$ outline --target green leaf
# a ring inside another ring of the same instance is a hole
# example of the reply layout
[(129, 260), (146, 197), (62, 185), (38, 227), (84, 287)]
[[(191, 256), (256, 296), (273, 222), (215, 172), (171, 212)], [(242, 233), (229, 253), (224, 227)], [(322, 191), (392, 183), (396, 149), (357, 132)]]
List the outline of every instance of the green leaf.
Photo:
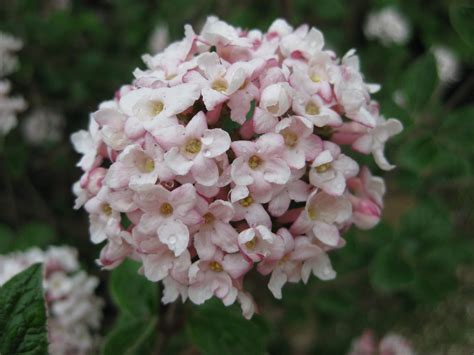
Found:
[(47, 354), (47, 345), (46, 312), (42, 286), (42, 268), (40, 264), (36, 264), (14, 277), (0, 288), (0, 354), (5, 355), (21, 354), (24, 355)]
[(383, 291), (393, 291), (402, 289), (414, 280), (414, 271), (412, 267), (397, 251), (392, 245), (388, 245), (379, 251), (376, 255), (370, 267), (370, 274), (371, 282), (374, 287)]
[(108, 335), (104, 343), (102, 350), (102, 355), (115, 355), (117, 354), (132, 355), (151, 354), (156, 342), (158, 333), (157, 326), (157, 317), (152, 317), (150, 318), (132, 320), (125, 324), (121, 323), (116, 326)]
[(241, 314), (232, 312), (232, 310), (214, 302), (210, 302), (207, 304), (199, 307), (188, 322), (188, 331), (193, 342), (203, 353), (207, 355), (234, 354), (238, 355), (243, 354), (250, 355), (265, 354), (265, 330), (256, 317), (250, 321), (245, 319)]
[(131, 316), (138, 318), (144, 317), (148, 315), (153, 315), (157, 312), (158, 306), (158, 285), (148, 280), (143, 275), (137, 274), (140, 264), (134, 261), (127, 259), (120, 266), (113, 270), (109, 286), (110, 295), (120, 311)]
[(453, 4), (450, 8), (449, 14), (451, 22), (454, 28), (463, 41), (467, 44), (472, 48), (474, 47), (474, 5), (465, 3), (467, 4)]
[(401, 87), (407, 101), (407, 106), (410, 111), (418, 112), (425, 107), (437, 85), (438, 78), (435, 59), (429, 52), (415, 61), (408, 69), (402, 77)]

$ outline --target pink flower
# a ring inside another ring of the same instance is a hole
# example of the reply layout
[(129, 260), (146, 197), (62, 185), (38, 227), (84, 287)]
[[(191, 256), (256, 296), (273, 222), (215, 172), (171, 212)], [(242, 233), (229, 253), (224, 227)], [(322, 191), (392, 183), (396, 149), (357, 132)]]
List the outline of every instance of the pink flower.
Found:
[(291, 172), (287, 163), (283, 160), (284, 146), (284, 140), (281, 135), (273, 133), (267, 133), (258, 138), (256, 142), (244, 141), (236, 141), (231, 144), (231, 147), (237, 157), (232, 164), (231, 172), (232, 180), (238, 185), (248, 186), (254, 195), (270, 197), (271, 195), (272, 184), (284, 184), (288, 182), (290, 177)]
[(275, 132), (280, 134), (284, 140), (284, 147), (283, 158), (287, 163), (289, 167), (296, 169), (300, 169), (304, 167), (307, 161), (311, 161), (314, 160), (317, 154), (323, 150), (323, 143), (319, 137), (313, 134), (313, 125), (309, 121), (302, 117), (296, 116), (291, 116), (280, 121), (275, 128)]
[(396, 167), (390, 164), (387, 160), (384, 154), (384, 149), (385, 143), (388, 139), (402, 131), (403, 127), (399, 120), (393, 119), (386, 120), (382, 117), (377, 118), (377, 126), (371, 129), (355, 141), (352, 146), (357, 151), (367, 154), (372, 153), (377, 164), (382, 170), (390, 170)]
[(310, 95), (304, 92), (299, 92), (293, 101), (293, 112), (306, 118), (316, 127), (331, 126), (338, 126), (342, 124), (342, 120), (339, 114), (330, 107), (334, 104), (331, 102), (327, 102), (320, 96), (318, 94)]
[(239, 246), (242, 252), (252, 261), (257, 262), (266, 259), (273, 260), (280, 259), (284, 252), (284, 241), (280, 236), (273, 233), (265, 225), (257, 225), (241, 232), (238, 237)]
[(156, 132), (155, 136), (157, 140), (164, 148), (168, 150), (165, 154), (165, 161), (169, 168), (177, 175), (186, 175), (189, 171), (197, 182), (205, 186), (212, 186), (216, 184), (219, 178), (218, 165), (214, 159), (228, 150), (230, 146), (231, 140), (229, 134), (221, 129), (208, 129), (205, 116), (202, 112), (198, 112), (186, 126), (176, 125), (161, 129)]
[(145, 185), (154, 185), (158, 180), (165, 181), (172, 179), (175, 175), (164, 162), (164, 152), (152, 136), (148, 134), (145, 138), (144, 148), (137, 144), (127, 146), (118, 156), (116, 162), (111, 165), (105, 178), (105, 182), (109, 187), (114, 189), (129, 186), (132, 188), (138, 188)]
[(268, 213), (263, 206), (264, 201), (258, 199), (258, 198), (251, 194), (248, 188), (244, 186), (235, 186), (231, 192), (231, 201), (234, 207), (234, 215), (231, 221), (240, 221), (245, 220), (249, 226), (263, 225), (270, 228), (272, 224), (270, 217)]
[(176, 115), (186, 110), (199, 98), (200, 92), (198, 84), (183, 84), (172, 87), (162, 87), (157, 89), (141, 88), (130, 91), (121, 98), (119, 104), (121, 109), (128, 117), (125, 127), (125, 131), (128, 136), (135, 138), (144, 134), (146, 129), (152, 133), (157, 129), (173, 125), (177, 123)]
[(140, 218), (139, 229), (145, 233), (157, 234), (160, 241), (167, 246), (177, 256), (184, 252), (188, 246), (190, 234), (187, 225), (194, 225), (200, 222), (201, 218), (194, 208), (196, 201), (196, 195), (195, 188), (190, 184), (185, 184), (171, 191), (167, 190), (158, 184), (138, 191), (135, 200), (138, 207), (145, 212)]
[(338, 226), (348, 220), (351, 216), (352, 208), (350, 202), (344, 197), (338, 197), (330, 195), (324, 192), (315, 190), (309, 197), (304, 211), (300, 214), (298, 218), (292, 226), (290, 230), (293, 234), (306, 234), (316, 239), (329, 246), (336, 247), (340, 242), (340, 236)]
[(197, 304), (202, 304), (214, 295), (222, 300), (226, 306), (234, 303), (238, 295), (238, 291), (234, 284), (233, 279), (238, 279), (251, 269), (252, 265), (244, 259), (242, 255), (238, 253), (234, 254), (225, 254), (218, 250), (213, 257), (199, 260), (193, 263), (189, 270), (189, 276), (190, 284), (188, 292), (190, 300)]
[(341, 153), (339, 146), (325, 140), (324, 145), (325, 150), (318, 154), (312, 163), (309, 175), (309, 179), (311, 184), (322, 189), (329, 194), (336, 195), (342, 195), (346, 187), (346, 179), (356, 176), (359, 169), (358, 165), (355, 161), (344, 154)]
[(206, 259), (213, 255), (220, 249), (228, 253), (233, 253), (239, 251), (238, 242), (238, 234), (230, 222), (234, 215), (234, 206), (229, 202), (221, 200), (216, 200), (210, 204), (201, 199), (197, 207), (200, 213), (203, 217), (203, 223), (199, 226), (199, 230), (194, 236), (194, 245), (199, 255)]

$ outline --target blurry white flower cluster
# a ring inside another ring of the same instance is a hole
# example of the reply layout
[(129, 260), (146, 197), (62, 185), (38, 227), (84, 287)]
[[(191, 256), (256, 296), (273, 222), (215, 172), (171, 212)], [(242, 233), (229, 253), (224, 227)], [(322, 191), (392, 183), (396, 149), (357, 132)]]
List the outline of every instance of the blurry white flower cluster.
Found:
[(456, 81), (458, 78), (460, 68), (458, 59), (455, 53), (450, 49), (446, 47), (442, 46), (436, 46), (432, 48), (432, 51), (436, 61), (438, 75), (441, 83), (448, 83)]
[(26, 109), (26, 103), (22, 97), (8, 97), (11, 87), (9, 82), (4, 77), (12, 72), (16, 69), (18, 62), (15, 52), (22, 48), (22, 41), (6, 33), (0, 32), (0, 136), (5, 135), (18, 124), (16, 115), (22, 110)]
[(393, 44), (401, 45), (406, 43), (410, 37), (410, 25), (404, 16), (397, 10), (391, 7), (387, 7), (378, 11), (370, 13), (368, 17), (364, 28), (364, 32), (367, 38), (370, 39), (378, 40), (385, 46), (389, 46)]
[(43, 283), (47, 305), (48, 321), (49, 353), (56, 355), (74, 354), (78, 355), (95, 353), (98, 339), (96, 333), (101, 323), (103, 301), (93, 293), (98, 285), (98, 279), (81, 271), (76, 250), (69, 247), (50, 247), (45, 252), (35, 247), (24, 252), (17, 252), (6, 255), (0, 257), (0, 287), (13, 277), (35, 263), (44, 263), (44, 278)]
[(366, 330), (361, 336), (353, 341), (348, 355), (415, 355), (415, 353), (409, 341), (408, 341), (403, 337), (394, 333), (388, 333), (378, 341), (372, 330)]
[(47, 108), (40, 108), (34, 110), (24, 121), (23, 128), (23, 134), (27, 142), (34, 145), (40, 145), (44, 143), (53, 143), (58, 141), (62, 138), (64, 125), (64, 119), (59, 113), (54, 110)]
[(167, 26), (165, 25), (157, 25), (152, 34), (151, 35), (149, 43), (149, 48), (152, 53), (156, 53), (162, 51), (169, 43), (169, 31)]

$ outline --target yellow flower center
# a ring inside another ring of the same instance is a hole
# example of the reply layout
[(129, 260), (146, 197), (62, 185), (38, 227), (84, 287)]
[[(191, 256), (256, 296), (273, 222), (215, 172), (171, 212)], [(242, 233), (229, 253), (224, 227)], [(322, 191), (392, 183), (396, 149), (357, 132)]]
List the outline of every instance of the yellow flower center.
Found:
[(316, 74), (314, 74), (310, 75), (311, 82), (312, 80), (315, 83), (319, 83), (321, 81), (321, 77)]
[(248, 164), (251, 169), (255, 169), (261, 164), (262, 160), (257, 155), (252, 155), (248, 161)]
[(285, 145), (289, 147), (294, 147), (296, 144), (298, 140), (298, 138), (296, 134), (290, 131), (286, 131), (282, 133), (282, 135), (284, 139)]
[(185, 147), (185, 151), (189, 153), (195, 154), (201, 151), (201, 141), (197, 139), (190, 139), (187, 143)]
[(151, 104), (151, 111), (154, 116), (158, 115), (159, 114), (163, 111), (164, 107), (164, 103), (160, 101), (152, 101)]
[(251, 250), (254, 249), (257, 243), (257, 239), (255, 237), (251, 240), (246, 242), (245, 245), (247, 248)]
[(228, 88), (228, 84), (226, 80), (222, 78), (219, 78), (213, 81), (211, 88), (219, 92), (224, 93), (226, 92)]
[(319, 114), (320, 111), (319, 108), (314, 102), (310, 101), (306, 106), (305, 110), (308, 115), (315, 115)]
[(208, 212), (208, 213), (205, 214), (204, 217), (205, 224), (211, 224), (215, 219), (214, 215), (213, 214)]
[(317, 173), (323, 173), (327, 171), (331, 168), (331, 163), (325, 163), (315, 167), (315, 169)]
[(313, 208), (309, 208), (307, 213), (308, 213), (309, 218), (312, 220), (316, 220), (317, 218), (317, 214), (315, 209)]
[(160, 208), (160, 213), (165, 216), (171, 215), (173, 212), (173, 208), (170, 203), (165, 202), (165, 203), (162, 204)]
[(145, 173), (149, 173), (155, 170), (155, 164), (153, 159), (149, 157), (147, 157), (140, 163), (138, 167), (141, 172)]
[(239, 201), (242, 206), (245, 207), (249, 207), (253, 202), (253, 198), (250, 196), (248, 196), (243, 199)]
[(109, 204), (104, 204), (102, 207), (102, 211), (103, 211), (105, 215), (110, 216), (112, 214), (113, 210)]
[(212, 261), (210, 264), (210, 269), (215, 272), (221, 272), (223, 271), (223, 267), (222, 266), (219, 262), (215, 261)]

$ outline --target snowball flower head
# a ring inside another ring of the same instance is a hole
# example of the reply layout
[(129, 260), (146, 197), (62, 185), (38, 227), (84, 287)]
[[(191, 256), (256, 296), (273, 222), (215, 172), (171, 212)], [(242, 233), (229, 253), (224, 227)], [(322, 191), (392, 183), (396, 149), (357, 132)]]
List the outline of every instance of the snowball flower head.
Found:
[(369, 14), (365, 24), (364, 31), (367, 38), (380, 41), (383, 45), (388, 46), (393, 44), (400, 45), (404, 44), (409, 40), (411, 32), (410, 25), (404, 16), (396, 9), (392, 7), (387, 7)]
[(43, 285), (45, 292), (48, 320), (49, 353), (56, 355), (76, 354), (83, 355), (94, 353), (98, 344), (97, 331), (101, 323), (103, 301), (94, 294), (98, 281), (97, 277), (90, 276), (80, 269), (76, 250), (68, 247), (50, 247), (45, 251), (35, 248), (22, 252), (17, 252), (6, 255), (0, 256), (0, 287), (13, 277), (35, 263), (44, 263), (44, 274)]
[(372, 154), (381, 169), (393, 169), (384, 154), (384, 146), (388, 139), (402, 130), (399, 120), (381, 117), (378, 104), (370, 96), (380, 87), (365, 82), (354, 49), (340, 59), (324, 47), (324, 36), (319, 30), (304, 25), (295, 29), (283, 20), (277, 19), (266, 32), (236, 28), (214, 17), (209, 17), (200, 34), (195, 33), (191, 26), (185, 26), (185, 38), (168, 46), (162, 53), (143, 56), (147, 68), (134, 70), (135, 80), (117, 90), (114, 98), (101, 104), (91, 116), (89, 129), (74, 133), (71, 138), (76, 150), (83, 155), (78, 164), (84, 173), (73, 189), (76, 196), (76, 208), (83, 206), (89, 214), (91, 241), (104, 244), (98, 262), (104, 269), (113, 269), (127, 257), (140, 261), (144, 278), (164, 284), (163, 303), (169, 303), (179, 298), (200, 304), (215, 296), (227, 306), (239, 302), (244, 316), (249, 318), (259, 309), (243, 285), (253, 270), (269, 277), (268, 288), (277, 299), (283, 297), (282, 288), (286, 283), (308, 282), (311, 274), (324, 281), (336, 277), (327, 252), (344, 246), (343, 232), (353, 224), (366, 229), (375, 225), (380, 219), (385, 189), (382, 179), (375, 177), (350, 156), (351, 149), (364, 154)]

